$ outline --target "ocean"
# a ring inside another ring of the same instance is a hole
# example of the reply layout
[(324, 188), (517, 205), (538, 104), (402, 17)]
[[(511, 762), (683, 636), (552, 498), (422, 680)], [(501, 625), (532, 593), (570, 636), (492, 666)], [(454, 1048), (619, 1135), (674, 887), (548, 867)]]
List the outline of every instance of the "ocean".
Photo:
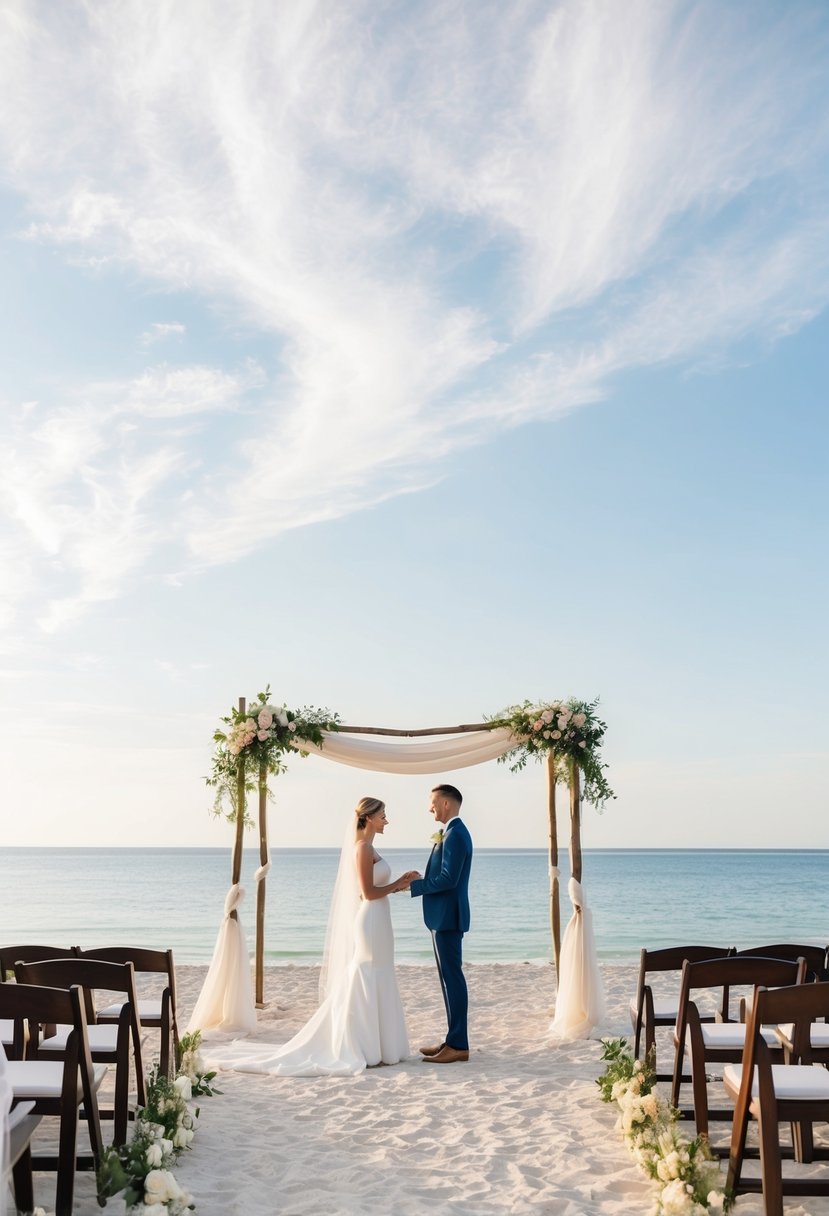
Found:
[[(743, 947), (788, 941), (823, 945), (829, 943), (829, 850), (596, 850), (583, 853), (583, 887), (593, 918), (599, 956), (604, 961), (635, 962), (642, 946), (651, 948), (692, 942)], [(173, 948), (178, 963), (205, 963), (210, 960), (230, 879), (229, 849), (100, 849), (0, 848), (0, 942), (92, 946), (120, 944)], [(464, 955), (469, 962), (547, 962), (552, 958), (546, 850), (476, 849), (471, 882), (472, 928), (465, 940)], [(340, 852), (336, 849), (276, 849), (268, 879), (265, 946), (267, 964), (314, 964), (320, 960), (330, 895)], [(430, 939), (423, 926), (419, 902), (402, 893), (390, 898), (399, 963), (433, 962)], [(254, 945), (255, 897), (252, 875), (259, 862), (256, 851), (245, 850), (242, 879), (247, 894), (240, 911), (251, 953)], [(394, 873), (425, 866), (424, 850), (383, 849)], [(571, 912), (567, 894), (567, 854), (562, 855), (562, 932)]]

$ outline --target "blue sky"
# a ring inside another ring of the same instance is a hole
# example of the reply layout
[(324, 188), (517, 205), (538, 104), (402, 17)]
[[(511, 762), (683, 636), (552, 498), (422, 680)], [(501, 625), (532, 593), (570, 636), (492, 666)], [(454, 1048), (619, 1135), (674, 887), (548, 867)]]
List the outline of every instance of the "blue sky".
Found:
[[(827, 352), (829, 348), (829, 15), (822, 4), (320, 3), (31, 4), (16, 0), (0, 13), (0, 71), (17, 104), (0, 116), (0, 642), (3, 844), (225, 844), (230, 832), (207, 815), (211, 732), (231, 703), (270, 684), (279, 702), (330, 706), (351, 723), (418, 728), (479, 720), (522, 698), (601, 697), (615, 803), (584, 815), (587, 846), (829, 846), (823, 692), (827, 681)], [(274, 844), (338, 844), (349, 807), (366, 792), (388, 799), (393, 845), (428, 841), (427, 780), (362, 774), (308, 758), (275, 783)], [(458, 774), (479, 845), (546, 844), (544, 772), (492, 765)]]

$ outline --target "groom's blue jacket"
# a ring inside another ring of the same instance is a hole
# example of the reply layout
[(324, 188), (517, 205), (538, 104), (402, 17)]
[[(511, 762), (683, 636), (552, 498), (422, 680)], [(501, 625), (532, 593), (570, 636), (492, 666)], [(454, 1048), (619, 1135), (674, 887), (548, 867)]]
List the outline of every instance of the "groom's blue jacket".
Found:
[(427, 928), (434, 931), (468, 932), (470, 924), (470, 913), (468, 887), (473, 851), (471, 836), (464, 823), (457, 816), (446, 826), (443, 839), (432, 851), (423, 878), (413, 880), (410, 888), (411, 896), (423, 896), (423, 916)]

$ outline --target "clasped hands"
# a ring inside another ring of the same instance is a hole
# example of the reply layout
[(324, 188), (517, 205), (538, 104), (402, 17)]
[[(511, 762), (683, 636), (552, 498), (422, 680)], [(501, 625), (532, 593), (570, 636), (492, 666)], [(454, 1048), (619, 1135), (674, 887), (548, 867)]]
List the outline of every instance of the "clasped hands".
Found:
[(395, 893), (399, 892), (408, 891), (413, 880), (423, 877), (417, 870), (407, 872), (400, 876), (395, 883)]

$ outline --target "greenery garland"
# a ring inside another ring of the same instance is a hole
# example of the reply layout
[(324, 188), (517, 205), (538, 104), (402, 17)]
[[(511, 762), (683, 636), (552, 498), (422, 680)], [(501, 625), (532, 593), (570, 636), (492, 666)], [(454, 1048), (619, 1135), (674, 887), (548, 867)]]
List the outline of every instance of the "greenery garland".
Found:
[(640, 1167), (660, 1187), (653, 1216), (717, 1216), (730, 1210), (733, 1201), (725, 1189), (719, 1164), (713, 1157), (706, 1137), (697, 1137), (690, 1141), (677, 1130), (678, 1114), (658, 1091), (656, 1084), (655, 1053), (651, 1051), (645, 1061), (635, 1060), (624, 1038), (602, 1040), (602, 1058), (607, 1067), (597, 1080), (603, 1102), (617, 1102), (620, 1112), (617, 1127), (623, 1134), (630, 1150)]
[(300, 739), (322, 746), (324, 731), (335, 731), (342, 719), (330, 710), (305, 707), (297, 711), (272, 703), (268, 687), (252, 699), (243, 714), (237, 707), (220, 720), (226, 725), (213, 733), (215, 745), (210, 776), (205, 779), (207, 784), (215, 789), (213, 814), (225, 816), (231, 823), (236, 820), (239, 776), (244, 771), (246, 793), (258, 790), (260, 772), (276, 775), (286, 770), (285, 757), (289, 752), (307, 757), (308, 752), (294, 747), (294, 740)]
[(198, 1049), (201, 1042), (201, 1032), (197, 1030), (182, 1036), (177, 1049), (177, 1076), (172, 1081), (156, 1067), (151, 1071), (147, 1081), (145, 1106), (137, 1111), (131, 1139), (127, 1144), (105, 1150), (97, 1175), (97, 1192), (99, 1204), (104, 1207), (108, 1199), (122, 1192), (128, 1216), (181, 1216), (195, 1208), (195, 1200), (176, 1181), (171, 1168), (182, 1153), (190, 1148), (201, 1111), (188, 1105), (194, 1097), (222, 1093), (210, 1084), (216, 1074), (206, 1070)]
[(616, 796), (604, 776), (607, 766), (601, 762), (600, 751), (607, 725), (597, 715), (598, 698), (590, 702), (570, 698), (544, 703), (523, 702), (506, 708), (496, 718), (488, 720), (489, 728), (506, 727), (521, 741), (498, 761), (509, 763), (513, 772), (523, 769), (530, 758), (540, 761), (550, 753), (555, 754), (557, 782), (569, 785), (574, 764), (584, 775), (583, 799), (599, 809)]

